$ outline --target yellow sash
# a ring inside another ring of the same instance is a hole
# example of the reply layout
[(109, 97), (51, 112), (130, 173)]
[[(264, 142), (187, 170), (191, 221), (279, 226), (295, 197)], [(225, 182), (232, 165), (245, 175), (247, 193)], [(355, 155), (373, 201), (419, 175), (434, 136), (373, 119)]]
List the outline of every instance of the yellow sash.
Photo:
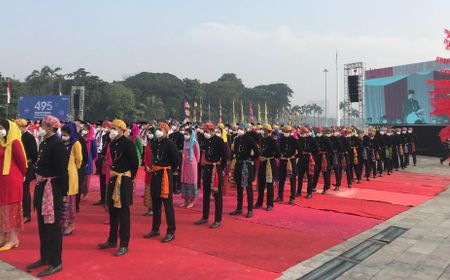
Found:
[(131, 176), (131, 172), (129, 171), (123, 172), (125, 173), (120, 173), (113, 171), (111, 171), (111, 178), (114, 177), (116, 177), (116, 179), (112, 196), (113, 202), (114, 202), (113, 207), (117, 208), (121, 208), (122, 207), (121, 202), (120, 185), (121, 187), (122, 176), (132, 177)]

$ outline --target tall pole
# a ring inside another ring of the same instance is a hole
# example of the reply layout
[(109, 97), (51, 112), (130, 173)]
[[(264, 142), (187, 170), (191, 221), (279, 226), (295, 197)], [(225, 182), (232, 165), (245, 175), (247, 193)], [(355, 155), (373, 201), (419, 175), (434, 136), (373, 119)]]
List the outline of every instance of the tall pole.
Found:
[(327, 101), (328, 103), (327, 92), (327, 73), (330, 72), (326, 69), (324, 69), (325, 79), (325, 106), (324, 110), (325, 116), (325, 126), (328, 126), (328, 108)]
[(337, 126), (340, 126), (340, 116), (339, 103), (340, 99), (339, 88), (339, 80), (338, 63), (338, 53), (336, 50), (336, 101), (337, 119)]

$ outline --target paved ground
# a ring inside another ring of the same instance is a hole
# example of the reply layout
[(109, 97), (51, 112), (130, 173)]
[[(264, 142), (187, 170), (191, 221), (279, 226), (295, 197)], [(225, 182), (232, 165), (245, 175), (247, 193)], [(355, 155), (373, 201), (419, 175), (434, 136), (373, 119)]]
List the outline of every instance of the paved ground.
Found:
[[(421, 205), (394, 217), (389, 220), (318, 255), (294, 266), (285, 271), (281, 279), (296, 279), (351, 248), (389, 226), (394, 225), (409, 228), (407, 232), (341, 276), (340, 279), (406, 279), (410, 280), (422, 279), (450, 279), (450, 189)], [(437, 158), (420, 157), (418, 166), (407, 169), (413, 172), (441, 174), (446, 175), (450, 174), (450, 169), (448, 165), (441, 166)], [(21, 279), (26, 280), (35, 278), (24, 272), (16, 269), (12, 266), (0, 260), (0, 279), (4, 280)]]
[[(338, 256), (384, 229), (392, 225), (408, 228), (407, 232), (365, 260), (348, 271), (339, 278), (347, 280), (354, 279), (402, 279), (415, 280), (450, 279), (450, 188), (423, 204), (406, 211), (367, 231), (344, 242), (312, 258), (302, 262), (286, 270), (280, 279), (296, 279), (320, 266), (326, 262)], [(407, 169), (412, 172), (441, 174), (450, 176), (450, 168), (448, 164), (440, 165), (438, 159), (429, 157), (418, 157), (419, 165)]]

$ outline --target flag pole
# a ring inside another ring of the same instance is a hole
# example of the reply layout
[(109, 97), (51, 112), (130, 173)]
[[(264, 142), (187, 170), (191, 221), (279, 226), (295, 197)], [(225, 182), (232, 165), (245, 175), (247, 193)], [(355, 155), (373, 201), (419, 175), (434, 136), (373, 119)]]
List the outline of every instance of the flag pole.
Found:
[(339, 88), (339, 84), (338, 61), (338, 53), (336, 50), (336, 101), (337, 119), (337, 126), (340, 126), (340, 116), (339, 103), (340, 99)]

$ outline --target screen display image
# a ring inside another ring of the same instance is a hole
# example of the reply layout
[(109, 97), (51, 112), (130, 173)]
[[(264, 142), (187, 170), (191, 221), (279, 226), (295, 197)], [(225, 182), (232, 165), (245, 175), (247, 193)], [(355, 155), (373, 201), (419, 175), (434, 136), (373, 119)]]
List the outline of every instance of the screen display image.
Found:
[(20, 118), (31, 120), (38, 120), (42, 118), (47, 115), (52, 115), (58, 118), (63, 121), (68, 121), (70, 107), (69, 96), (19, 96), (18, 110), (18, 114)]

